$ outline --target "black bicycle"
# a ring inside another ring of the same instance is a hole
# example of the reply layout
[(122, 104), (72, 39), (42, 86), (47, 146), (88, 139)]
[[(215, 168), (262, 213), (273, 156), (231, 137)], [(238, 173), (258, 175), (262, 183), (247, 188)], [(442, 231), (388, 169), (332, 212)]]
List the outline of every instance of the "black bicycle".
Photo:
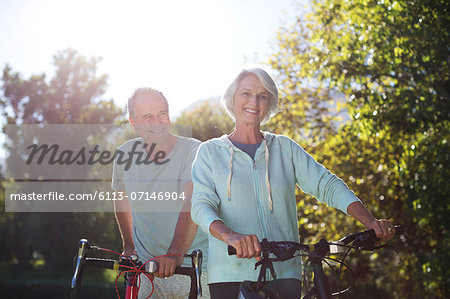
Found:
[[(245, 281), (241, 284), (239, 298), (264, 298), (277, 299), (281, 296), (266, 287), (266, 274), (268, 270), (275, 281), (277, 277), (273, 266), (273, 262), (280, 262), (288, 260), (298, 256), (307, 256), (306, 263), (303, 268), (303, 287), (305, 295), (303, 299), (317, 298), (318, 299), (330, 299), (346, 292), (354, 285), (354, 278), (352, 273), (352, 281), (349, 287), (343, 290), (339, 290), (333, 293), (328, 278), (323, 269), (322, 263), (330, 264), (327, 260), (331, 260), (340, 264), (338, 275), (339, 279), (343, 265), (351, 271), (350, 267), (343, 262), (351, 249), (373, 251), (384, 247), (387, 245), (378, 245), (380, 240), (376, 235), (373, 229), (351, 234), (337, 241), (328, 241), (321, 239), (318, 243), (311, 245), (288, 241), (274, 242), (263, 239), (261, 243), (261, 260), (255, 264), (255, 269), (261, 266), (257, 282)], [(313, 272), (313, 282), (314, 286), (308, 290), (306, 280), (306, 269), (308, 265), (311, 265)], [(338, 254), (344, 253), (343, 259), (339, 260), (328, 257), (327, 254)], [(232, 246), (228, 246), (228, 254), (232, 255), (236, 254), (236, 250)], [(402, 227), (396, 224), (395, 233), (399, 236), (402, 232)]]
[[(77, 253), (74, 259), (74, 273), (71, 284), (71, 298), (75, 299), (79, 298), (83, 271), (85, 265), (109, 269), (122, 271), (117, 278), (123, 274), (125, 282), (125, 299), (136, 299), (139, 289), (139, 274), (145, 274), (150, 280), (149, 273), (155, 272), (157, 268), (157, 264), (151, 260), (144, 263), (137, 261), (137, 258), (133, 259), (122, 255), (111, 250), (95, 246), (90, 245), (87, 239), (81, 239), (78, 244)], [(191, 281), (189, 299), (194, 299), (198, 296), (202, 296), (201, 280), (202, 254), (202, 250), (196, 249), (190, 254), (185, 255), (185, 257), (191, 257), (192, 267), (177, 267), (174, 274), (186, 275), (190, 277)], [(108, 252), (118, 254), (118, 259), (108, 259), (87, 257), (88, 253), (93, 251)], [(120, 299), (116, 278), (116, 292)]]

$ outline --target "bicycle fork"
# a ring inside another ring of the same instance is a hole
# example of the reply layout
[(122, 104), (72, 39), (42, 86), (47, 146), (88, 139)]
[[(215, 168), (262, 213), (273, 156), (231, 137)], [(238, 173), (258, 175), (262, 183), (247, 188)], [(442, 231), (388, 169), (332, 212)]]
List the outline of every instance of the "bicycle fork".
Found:
[(323, 269), (322, 264), (321, 258), (316, 258), (316, 257), (311, 259), (311, 264), (314, 274), (314, 279), (313, 277), (314, 284), (314, 288), (316, 292), (317, 296), (318, 299), (330, 299), (332, 298), (331, 294), (331, 290), (328, 279), (325, 274)]
[(138, 280), (137, 273), (135, 272), (127, 272), (124, 277), (125, 283), (125, 298), (128, 299), (134, 299), (138, 298), (138, 288), (137, 283), (138, 285)]

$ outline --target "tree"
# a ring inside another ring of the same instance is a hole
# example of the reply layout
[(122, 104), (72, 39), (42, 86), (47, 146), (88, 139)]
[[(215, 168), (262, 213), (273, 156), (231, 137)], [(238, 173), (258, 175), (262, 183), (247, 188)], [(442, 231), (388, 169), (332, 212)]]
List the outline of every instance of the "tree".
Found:
[[(45, 74), (34, 75), (27, 79), (17, 72), (13, 72), (11, 67), (7, 66), (3, 69), (2, 86), (3, 95), (0, 102), (1, 111), (2, 115), (9, 125), (38, 124), (114, 124), (119, 118), (124, 117), (124, 111), (116, 106), (112, 100), (103, 100), (102, 96), (106, 89), (107, 75), (98, 75), (97, 70), (100, 59), (94, 58), (88, 59), (70, 48), (58, 53), (54, 56), (55, 75), (48, 81)], [(19, 265), (19, 271), (23, 272), (22, 265), (36, 265), (44, 261), (46, 267), (59, 272), (71, 272), (72, 257), (75, 253), (76, 244), (81, 237), (91, 238), (102, 245), (119, 248), (120, 240), (113, 214), (106, 213), (2, 213), (0, 222), (6, 222), (4, 229), (5, 233), (1, 245), (5, 252), (0, 259), (3, 265)], [(14, 140), (10, 140), (6, 148), (9, 154), (9, 158), (19, 155), (16, 150), (18, 143), (25, 142), (24, 137), (19, 137)], [(76, 138), (68, 126), (67, 131), (68, 138)]]
[[(399, 262), (386, 263), (394, 257), (389, 253), (381, 252), (370, 261), (364, 259), (377, 274), (378, 290), (388, 287), (388, 293), (397, 298), (428, 297), (445, 298), (449, 274), (448, 263), (450, 259), (446, 247), (449, 241), (448, 229), (449, 209), (445, 199), (450, 193), (446, 179), (450, 175), (448, 167), (449, 161), (449, 111), (450, 74), (448, 65), (450, 13), (447, 1), (416, 1), (327, 0), (313, 1), (309, 12), (302, 11), (293, 25), (279, 30), (277, 50), (268, 62), (278, 73), (278, 81), (291, 118), (285, 117), (279, 119), (278, 127), (303, 125), (306, 119), (304, 115), (312, 105), (302, 103), (316, 101), (315, 97), (300, 101), (289, 96), (299, 90), (330, 90), (346, 99), (345, 107), (353, 120), (334, 132), (330, 131), (319, 132), (322, 143), (317, 147), (312, 147), (313, 155), (331, 169), (336, 171), (351, 187), (356, 189), (369, 207), (379, 217), (391, 217), (406, 227)], [(300, 223), (309, 227), (305, 237), (326, 231), (315, 218), (329, 219), (337, 214), (315, 208), (315, 202), (299, 200), (299, 206), (304, 213)], [(332, 226), (332, 234), (346, 229), (347, 221), (343, 220), (342, 225)], [(373, 282), (374, 275), (366, 271), (357, 274)], [(300, 132), (299, 128), (288, 128), (285, 132), (291, 135)]]
[[(48, 82), (45, 74), (31, 76), (28, 80), (23, 79), (21, 74), (13, 71), (9, 66), (5, 67), (3, 73), (3, 91), (4, 95), (1, 102), (2, 111), (7, 120), (7, 124), (37, 124), (41, 123), (56, 124), (75, 124), (79, 123), (86, 124), (113, 123), (118, 117), (123, 115), (123, 111), (115, 106), (111, 100), (107, 101), (99, 98), (106, 90), (107, 75), (98, 76), (96, 72), (100, 58), (87, 59), (70, 48), (55, 55), (53, 63), (56, 68), (56, 75)], [(109, 109), (100, 110), (97, 106), (102, 106)]]
[(184, 127), (185, 126), (192, 128), (192, 137), (204, 141), (215, 137), (219, 137), (224, 134), (231, 133), (234, 127), (234, 123), (230, 117), (227, 114), (224, 108), (218, 102), (210, 101), (202, 101), (192, 108), (184, 111), (182, 113), (176, 120), (174, 124)]

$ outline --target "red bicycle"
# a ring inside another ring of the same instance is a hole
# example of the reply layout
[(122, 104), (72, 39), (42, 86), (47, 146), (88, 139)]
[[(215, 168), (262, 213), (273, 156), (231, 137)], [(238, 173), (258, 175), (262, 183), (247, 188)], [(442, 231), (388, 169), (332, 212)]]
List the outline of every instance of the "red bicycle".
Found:
[[(108, 249), (90, 245), (87, 239), (81, 239), (78, 244), (78, 248), (77, 253), (74, 259), (74, 273), (71, 284), (71, 299), (79, 299), (83, 271), (85, 265), (115, 270), (123, 271), (116, 277), (118, 278), (124, 273), (125, 287), (125, 299), (136, 299), (139, 289), (140, 279), (139, 274), (145, 274), (150, 280), (149, 273), (155, 272), (157, 268), (157, 264), (151, 260), (144, 263)], [(189, 299), (194, 299), (202, 295), (201, 281), (202, 251), (197, 249), (190, 254), (186, 254), (185, 257), (191, 257), (192, 267), (176, 267), (175, 274), (190, 276), (191, 281)], [(108, 259), (87, 257), (88, 253), (93, 251), (108, 252), (117, 254), (119, 259)], [(117, 285), (117, 278), (116, 280), (116, 292), (119, 299), (120, 297)], [(151, 298), (151, 294), (146, 298)]]

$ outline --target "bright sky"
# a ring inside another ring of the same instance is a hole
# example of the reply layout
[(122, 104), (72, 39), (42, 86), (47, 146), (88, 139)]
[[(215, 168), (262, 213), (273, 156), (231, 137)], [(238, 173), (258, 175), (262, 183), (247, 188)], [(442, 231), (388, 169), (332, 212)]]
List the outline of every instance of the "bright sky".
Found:
[(75, 49), (84, 56), (102, 56), (99, 73), (109, 75), (106, 99), (113, 98), (117, 104), (124, 107), (134, 88), (148, 86), (161, 90), (171, 103), (171, 115), (175, 116), (198, 100), (221, 96), (226, 87), (242, 68), (254, 66), (260, 61), (265, 61), (272, 52), (271, 47), (275, 42), (276, 31), (286, 19), (293, 20), (296, 4), (291, 0), (199, 0), (144, 1), (130, 0), (126, 1), (102, 0), (1, 0), (0, 5), (0, 35), (2, 43), (0, 50), (0, 66), (2, 70), (7, 62), (15, 70), (27, 76), (44, 72), (53, 75), (52, 58), (55, 53), (68, 47)]

